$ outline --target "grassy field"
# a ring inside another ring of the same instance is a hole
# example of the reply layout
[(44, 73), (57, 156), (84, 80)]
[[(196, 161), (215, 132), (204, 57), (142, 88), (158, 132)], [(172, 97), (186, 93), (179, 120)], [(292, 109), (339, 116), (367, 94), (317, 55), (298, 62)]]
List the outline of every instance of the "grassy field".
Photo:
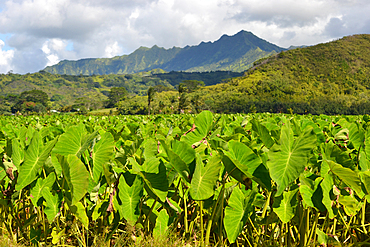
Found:
[[(121, 235), (115, 242), (107, 243), (103, 241), (98, 243), (89, 245), (89, 246), (100, 247), (108, 247), (112, 246), (119, 247), (174, 247), (197, 247), (201, 245), (196, 241), (185, 241), (178, 237), (174, 235), (164, 238), (154, 238), (149, 236), (133, 237), (134, 236)], [(29, 242), (22, 243), (18, 243), (13, 240), (7, 236), (2, 236), (0, 239), (0, 247), (25, 247), (33, 244)], [(60, 246), (76, 246), (72, 245), (65, 244)], [(48, 246), (50, 245), (45, 245), (41, 243), (40, 246)]]
[(103, 109), (91, 111), (90, 110), (89, 115), (114, 115), (116, 113), (117, 109), (115, 108), (106, 108), (108, 109)]

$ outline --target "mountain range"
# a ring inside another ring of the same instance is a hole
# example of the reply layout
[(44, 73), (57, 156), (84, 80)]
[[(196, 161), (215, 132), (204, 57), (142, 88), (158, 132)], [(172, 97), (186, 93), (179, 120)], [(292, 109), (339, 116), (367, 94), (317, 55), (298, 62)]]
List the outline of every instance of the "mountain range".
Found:
[(245, 31), (241, 31), (232, 36), (224, 35), (215, 42), (202, 42), (196, 46), (187, 46), (183, 48), (175, 47), (167, 49), (156, 46), (149, 48), (145, 47), (141, 47), (128, 55), (118, 56), (111, 58), (95, 58), (83, 59), (74, 61), (64, 60), (55, 65), (46, 67), (43, 71), (55, 74), (81, 75), (128, 74), (155, 69), (161, 69), (167, 71), (201, 72), (222, 70), (227, 71), (241, 72), (250, 68), (256, 60), (278, 53), (286, 49), (270, 43), (254, 35), (253, 33)]
[[(144, 110), (148, 102), (146, 94), (151, 86), (157, 91), (152, 105), (153, 109), (152, 113), (175, 113), (179, 102), (179, 92), (177, 91), (179, 83), (189, 83), (189, 89), (186, 99), (188, 103), (187, 110), (196, 112), (205, 109), (221, 113), (250, 112), (287, 112), (321, 114), (369, 114), (370, 107), (370, 34), (360, 34), (346, 37), (330, 42), (312, 46), (280, 51), (271, 50), (273, 55), (266, 58), (262, 58), (253, 62), (253, 67), (242, 73), (226, 71), (202, 72), (186, 72), (172, 71), (166, 74), (163, 69), (152, 66), (152, 70), (130, 74), (80, 75), (53, 74), (45, 71), (22, 75), (10, 73), (6, 74), (0, 74), (0, 113), (8, 111), (13, 98), (21, 92), (34, 89), (42, 90), (47, 93), (51, 100), (51, 105), (54, 109), (68, 105), (84, 104), (88, 109), (102, 108), (112, 87), (124, 87), (128, 93), (128, 98), (124, 101), (126, 109), (134, 106)], [(254, 37), (251, 33), (243, 31), (233, 36), (223, 36), (219, 41), (201, 44), (198, 46), (181, 48), (186, 50), (197, 49), (202, 46), (214, 48), (215, 43), (219, 48), (227, 45), (227, 40), (245, 40), (245, 36)], [(216, 58), (227, 57), (240, 48), (236, 44), (233, 49), (229, 49), (226, 54), (218, 54), (203, 52), (211, 56), (197, 56), (194, 52), (194, 60), (187, 61), (189, 69), (193, 67), (195, 60), (209, 61)], [(152, 48), (141, 48), (129, 56), (137, 55), (142, 52), (141, 61), (146, 61), (153, 50), (158, 50), (168, 55), (167, 51), (174, 51), (179, 48), (166, 49), (156, 47)], [(163, 62), (164, 56), (156, 61), (165, 65), (176, 67), (176, 63)], [(171, 60), (176, 61), (181, 61), (181, 50), (175, 54)], [(190, 87), (197, 81), (203, 81), (205, 86), (197, 86), (196, 90)], [(261, 42), (268, 47), (274, 47), (267, 42)]]

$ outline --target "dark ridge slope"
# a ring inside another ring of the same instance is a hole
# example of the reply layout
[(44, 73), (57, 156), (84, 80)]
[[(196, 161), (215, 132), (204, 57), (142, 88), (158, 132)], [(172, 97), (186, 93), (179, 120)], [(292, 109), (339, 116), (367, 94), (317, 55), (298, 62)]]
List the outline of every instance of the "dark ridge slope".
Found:
[(155, 46), (151, 48), (141, 47), (129, 55), (119, 56), (112, 58), (83, 59), (76, 61), (63, 60), (56, 65), (46, 67), (44, 71), (55, 74), (84, 75), (101, 74), (122, 74), (133, 73), (155, 69), (163, 69), (167, 71), (177, 71), (198, 72), (222, 70), (226, 70), (240, 72), (244, 71), (252, 66), (254, 61), (277, 53), (285, 49), (279, 47), (259, 38), (251, 33), (246, 31), (242, 31), (232, 36), (223, 35), (220, 39), (214, 42), (203, 42), (196, 46), (187, 46), (183, 48), (174, 47), (170, 49), (166, 49)]

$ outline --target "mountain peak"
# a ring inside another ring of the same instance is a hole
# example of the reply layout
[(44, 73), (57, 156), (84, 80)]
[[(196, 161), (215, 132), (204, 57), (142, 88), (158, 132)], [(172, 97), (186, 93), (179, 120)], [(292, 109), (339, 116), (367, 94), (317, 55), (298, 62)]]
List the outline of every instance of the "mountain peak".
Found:
[(243, 30), (239, 31), (239, 32), (235, 34), (235, 36), (240, 35), (247, 34), (251, 35), (250, 34), (254, 36), (255, 36), (252, 32)]
[(136, 51), (146, 51), (150, 49), (150, 48), (144, 46), (140, 46)]
[(79, 60), (72, 64), (68, 60), (53, 66), (45, 67), (45, 71), (56, 74), (65, 74), (78, 75), (82, 73), (87, 75), (96, 74), (102, 74), (133, 73), (158, 68), (168, 71), (186, 71), (191, 72), (195, 71), (200, 72), (206, 71), (225, 70), (240, 72), (250, 68), (255, 60), (280, 52), (284, 49), (259, 38), (252, 33), (244, 30), (242, 30), (231, 36), (224, 34), (217, 40), (213, 42), (202, 42), (196, 46), (186, 46), (182, 48), (175, 47), (171, 49), (166, 49), (155, 45), (150, 48), (142, 46), (129, 55), (117, 57), (114, 63), (109, 59), (93, 59), (83, 63)]

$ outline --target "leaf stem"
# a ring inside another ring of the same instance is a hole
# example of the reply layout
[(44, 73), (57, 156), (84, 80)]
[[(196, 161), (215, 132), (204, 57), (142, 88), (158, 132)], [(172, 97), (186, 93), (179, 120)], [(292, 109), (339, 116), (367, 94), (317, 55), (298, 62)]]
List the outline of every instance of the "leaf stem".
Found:
[(206, 232), (206, 236), (205, 245), (208, 246), (209, 244), (210, 233), (211, 231), (213, 221), (216, 214), (217, 208), (219, 207), (217, 207), (220, 202), (221, 198), (223, 198), (224, 191), (225, 187), (225, 183), (223, 183), (221, 190), (216, 202), (214, 203), (211, 217), (208, 221)]
[(199, 201), (200, 218), (201, 238), (201, 246), (204, 247), (205, 242), (204, 241), (204, 232), (203, 217), (203, 201)]
[(361, 221), (362, 227), (363, 229), (365, 234), (367, 235), (368, 233), (366, 227), (364, 226), (365, 224), (365, 220), (366, 214), (365, 216), (366, 211), (366, 207), (367, 199), (365, 198), (362, 208), (362, 214)]
[[(143, 224), (143, 227), (146, 227), (146, 224), (149, 220), (151, 214), (157, 202), (157, 196), (155, 200), (152, 205), (149, 212)], [(147, 229), (149, 233), (150, 228), (149, 230), (149, 222), (148, 224), (148, 229)]]
[(183, 195), (184, 211), (184, 221), (185, 231), (185, 235), (188, 234), (189, 229), (188, 224), (188, 217), (187, 206), (186, 197), (183, 185), (182, 186)]

